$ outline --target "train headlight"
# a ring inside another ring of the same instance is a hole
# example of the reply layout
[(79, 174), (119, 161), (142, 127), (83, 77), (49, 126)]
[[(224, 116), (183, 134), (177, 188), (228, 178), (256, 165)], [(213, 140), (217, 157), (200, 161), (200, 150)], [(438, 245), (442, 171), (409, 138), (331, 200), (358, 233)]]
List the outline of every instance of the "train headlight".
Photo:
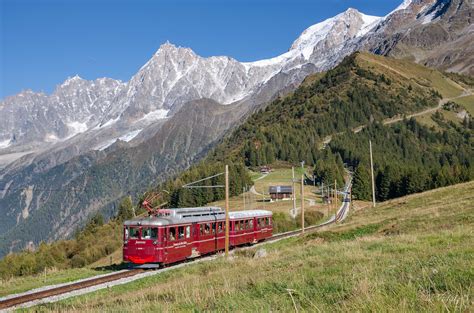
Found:
[(124, 245), (127, 245), (128, 244), (128, 240), (125, 240), (124, 243)]
[(157, 240), (154, 240), (153, 243), (153, 245), (157, 245)]

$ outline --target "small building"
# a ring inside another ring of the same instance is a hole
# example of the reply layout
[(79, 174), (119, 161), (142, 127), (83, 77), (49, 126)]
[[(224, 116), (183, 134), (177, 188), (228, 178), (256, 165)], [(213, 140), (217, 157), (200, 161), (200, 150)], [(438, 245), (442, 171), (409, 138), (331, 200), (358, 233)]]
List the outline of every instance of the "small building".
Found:
[(260, 167), (260, 173), (263, 174), (267, 174), (271, 172), (271, 168), (268, 166), (264, 166)]
[(283, 200), (289, 200), (292, 198), (293, 192), (292, 186), (270, 186), (269, 189), (269, 193), (272, 201)]
[(332, 198), (326, 195), (324, 195), (323, 199), (323, 203), (327, 204), (331, 204), (332, 202)]

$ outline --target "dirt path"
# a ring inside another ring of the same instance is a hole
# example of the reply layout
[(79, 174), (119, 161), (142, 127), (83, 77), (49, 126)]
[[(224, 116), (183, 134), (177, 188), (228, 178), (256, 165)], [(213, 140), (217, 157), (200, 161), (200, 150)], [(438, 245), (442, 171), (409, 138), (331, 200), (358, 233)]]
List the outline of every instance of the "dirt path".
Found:
[[(473, 91), (471, 90), (464, 90), (462, 94), (458, 96), (450, 98), (446, 98), (440, 99), (437, 106), (435, 107), (429, 108), (419, 112), (414, 113), (407, 115), (400, 115), (390, 118), (384, 119), (382, 122), (383, 125), (389, 125), (394, 123), (399, 122), (406, 118), (407, 119), (409, 119), (413, 117), (416, 117), (435, 112), (443, 107), (443, 105), (450, 101), (460, 98), (473, 95)], [(353, 133), (357, 133), (364, 129), (367, 125), (362, 125), (352, 129)]]
[(404, 119), (405, 118), (409, 119), (410, 118), (419, 116), (434, 112), (442, 108), (447, 102), (460, 98), (467, 96), (469, 96), (473, 94), (471, 90), (464, 90), (462, 94), (458, 96), (450, 98), (444, 98), (439, 100), (438, 106), (431, 108), (415, 113), (405, 116), (399, 116), (395, 118), (385, 119), (383, 122), (384, 125), (387, 125), (395, 123), (400, 121)]

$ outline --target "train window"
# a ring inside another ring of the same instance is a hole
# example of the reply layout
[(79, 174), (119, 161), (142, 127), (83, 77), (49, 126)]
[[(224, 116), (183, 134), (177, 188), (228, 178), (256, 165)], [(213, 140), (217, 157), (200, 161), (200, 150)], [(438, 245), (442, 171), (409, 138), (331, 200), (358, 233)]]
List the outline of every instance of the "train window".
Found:
[(206, 236), (208, 233), (209, 235), (211, 231), (211, 227), (210, 223), (206, 223), (205, 226), (205, 232)]
[(179, 226), (178, 229), (178, 239), (183, 239), (185, 234), (184, 233), (184, 228), (183, 226)]
[(139, 228), (134, 227), (130, 227), (129, 230), (129, 237), (132, 239), (138, 239), (139, 235)]
[(176, 230), (173, 226), (173, 228), (169, 228), (169, 240), (172, 241), (176, 240)]
[(267, 216), (265, 219), (266, 221), (266, 225), (270, 225), (270, 220)]
[(190, 238), (191, 234), (191, 226), (187, 225), (189, 226), (186, 226), (186, 238)]
[(129, 238), (129, 231), (128, 227), (125, 227), (124, 230), (124, 240), (128, 240)]
[(218, 225), (218, 233), (222, 233), (223, 231), (223, 222), (219, 222)]
[(270, 218), (268, 218), (269, 224), (270, 226), (272, 223), (272, 219)]
[(144, 239), (157, 239), (157, 228), (145, 227), (143, 227), (142, 230), (142, 234), (141, 238)]
[(253, 229), (253, 222), (255, 221), (251, 220), (250, 219), (249, 224), (250, 229)]
[(150, 239), (151, 237), (151, 228), (147, 227), (143, 227), (142, 230), (142, 234), (141, 238), (144, 239)]

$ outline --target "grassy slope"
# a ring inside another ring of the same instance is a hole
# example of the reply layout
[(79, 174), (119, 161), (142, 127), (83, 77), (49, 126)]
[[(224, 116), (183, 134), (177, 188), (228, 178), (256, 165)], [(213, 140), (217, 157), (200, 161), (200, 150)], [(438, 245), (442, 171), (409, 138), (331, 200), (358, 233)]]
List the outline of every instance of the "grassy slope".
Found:
[(360, 64), (372, 71), (387, 75), (391, 77), (398, 77), (399, 80), (408, 81), (423, 87), (433, 88), (439, 92), (445, 98), (450, 98), (460, 96), (465, 89), (461, 82), (455, 81), (455, 77), (450, 77), (436, 70), (404, 60), (390, 58), (374, 55), (367, 53), (361, 53), (358, 59)]
[[(472, 92), (473, 85), (471, 85), (472, 81), (463, 82), (462, 78), (452, 75), (447, 75), (436, 70), (402, 60), (390, 58), (386, 58), (366, 53), (361, 53), (359, 60), (360, 64), (374, 72), (387, 74), (388, 71), (393, 74), (397, 74), (404, 80), (408, 80), (418, 85), (433, 88), (439, 92), (443, 97), (443, 99), (449, 99), (454, 98), (453, 101), (461, 105), (472, 115), (474, 115), (474, 96), (471, 95), (462, 97), (463, 92)], [(417, 117), (416, 120), (421, 123), (428, 126), (437, 128), (437, 124), (432, 121), (431, 116), (435, 113), (429, 113)], [(441, 110), (441, 112), (447, 120), (459, 123), (463, 120), (458, 118), (454, 112)]]
[(474, 95), (470, 95), (470, 96), (461, 97), (454, 100), (454, 102), (455, 102), (461, 105), (468, 111), (471, 116), (474, 116)]
[[(122, 262), (122, 250), (121, 247), (111, 254), (106, 256), (83, 268), (71, 269), (55, 269), (49, 270), (37, 275), (33, 275), (16, 277), (0, 280), (0, 297), (8, 294), (17, 293), (47, 285), (63, 283), (79, 279), (93, 276), (105, 273), (119, 266)], [(286, 163), (279, 163), (268, 176), (255, 182), (256, 189), (261, 193), (264, 189), (268, 194), (268, 186), (278, 184), (290, 184), (291, 174), (291, 169)], [(246, 209), (266, 209), (275, 212), (281, 212), (288, 215), (289, 211), (292, 207), (292, 201), (282, 201), (270, 203), (267, 202), (263, 203), (259, 201), (261, 197), (253, 194), (250, 192), (246, 192)], [(319, 199), (310, 186), (306, 186), (305, 193), (306, 199), (313, 198), (317, 205), (310, 206), (306, 202), (306, 211), (318, 211), (327, 214), (327, 208), (322, 206)], [(231, 210), (244, 210), (243, 196), (237, 197), (231, 197), (230, 202)], [(295, 175), (300, 177), (303, 171), (298, 166), (295, 170)], [(299, 189), (297, 184), (297, 207), (300, 207), (300, 202)], [(224, 206), (223, 200), (209, 205)], [(261, 174), (253, 172), (254, 179), (260, 178)]]
[(360, 210), (352, 214), (347, 222), (322, 232), (315, 233), (270, 244), (265, 247), (268, 253), (266, 257), (258, 259), (252, 257), (254, 249), (238, 253), (228, 262), (223, 259), (171, 271), (146, 279), (53, 304), (44, 305), (36, 308), (41, 310), (76, 311), (80, 310), (139, 311), (213, 310), (222, 311), (292, 311), (296, 308), (308, 311), (439, 311), (444, 310), (467, 311), (472, 310), (474, 272), (473, 255), (474, 194), (474, 181), (398, 199), (379, 205), (376, 209)]
[[(257, 193), (265, 195), (265, 199), (269, 199), (269, 195), (268, 192), (269, 186), (282, 185), (291, 185), (292, 174), (291, 165), (289, 165), (284, 162), (280, 162), (276, 165), (272, 165), (272, 172), (264, 177), (259, 173), (253, 172), (249, 172), (254, 182), (254, 186)], [(289, 210), (293, 207), (292, 201), (262, 202), (263, 196), (254, 194), (249, 191), (241, 195), (230, 198), (229, 204), (231, 210), (265, 209), (277, 212), (289, 213)], [(307, 200), (312, 199), (316, 201), (320, 201), (313, 192), (315, 190), (309, 186), (306, 186), (305, 191), (305, 197)], [(301, 202), (300, 191), (300, 185), (296, 184), (297, 207), (299, 207)], [(303, 171), (300, 167), (295, 167), (295, 177), (300, 180)], [(220, 200), (209, 204), (223, 207), (225, 205), (224, 200)], [(308, 174), (312, 169), (307, 169)], [(245, 198), (245, 207), (244, 204), (244, 196)], [(305, 206), (309, 206), (307, 202)]]

